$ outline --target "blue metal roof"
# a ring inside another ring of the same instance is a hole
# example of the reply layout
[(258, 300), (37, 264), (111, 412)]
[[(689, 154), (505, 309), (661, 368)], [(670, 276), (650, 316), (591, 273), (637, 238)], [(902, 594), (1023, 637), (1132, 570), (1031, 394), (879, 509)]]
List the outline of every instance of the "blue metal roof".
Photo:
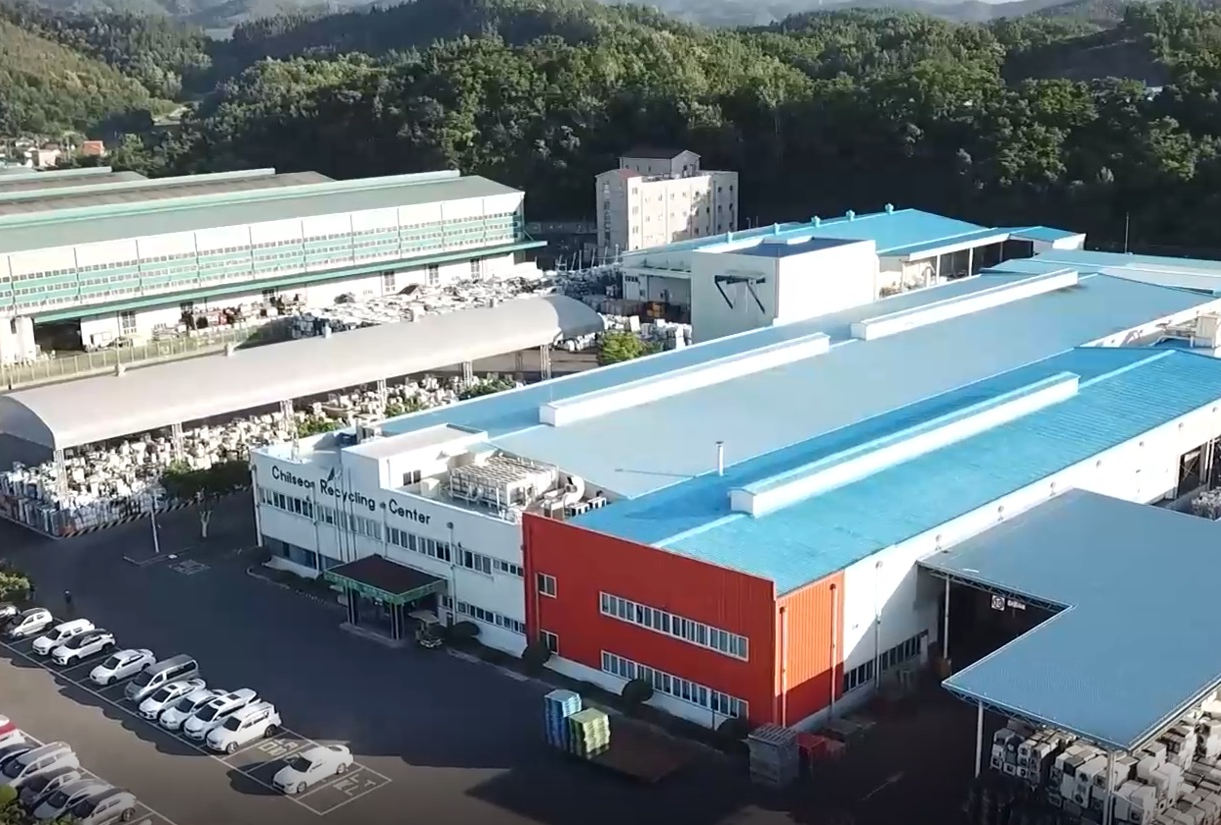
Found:
[(878, 255), (895, 255), (905, 248), (920, 244), (937, 243), (941, 245), (954, 242), (955, 238), (970, 236), (985, 230), (991, 234), (1004, 233), (1000, 230), (989, 230), (978, 225), (914, 209), (904, 209), (829, 219), (818, 219), (802, 226), (777, 233), (780, 238), (811, 234), (824, 238), (876, 242)]
[(1079, 237), (1084, 234), (1045, 226), (1031, 226), (1018, 228), (1008, 228), (1003, 231), (1009, 232), (1014, 239), (1052, 243), (1062, 240)]
[[(944, 685), (958, 696), (1060, 727), (1114, 749), (1133, 750), (1169, 725), (1221, 683), (1221, 636), (1215, 629), (1216, 582), (1221, 581), (1221, 525), (1201, 518), (1079, 491), (1071, 491), (922, 563), (928, 568), (1032, 600), (1062, 604), (1069, 608), (947, 680)], [(1197, 356), (1175, 355), (1177, 362), (1206, 360)], [(1176, 382), (1175, 391), (1191, 390), (1189, 384)], [(1221, 385), (1209, 378), (1211, 391), (1219, 391)]]
[[(573, 520), (589, 529), (659, 546), (684, 555), (773, 580), (782, 594), (835, 572), (879, 550), (927, 531), (1221, 397), (1221, 361), (1183, 352), (1140, 349), (1081, 348), (945, 396), (904, 408), (729, 470), (724, 478), (712, 475), (642, 499), (616, 503)], [(1075, 397), (1027, 417), (767, 515), (758, 518), (730, 512), (727, 493), (731, 489), (838, 452), (1063, 372), (1081, 375), (1083, 386)]]
[[(510, 391), (477, 398), (445, 407), (389, 419), (382, 429), (388, 435), (411, 432), (441, 424), (450, 423), (488, 432), (490, 437), (502, 436), (538, 426), (538, 407), (545, 403), (574, 397), (643, 379), (662, 376), (670, 372), (823, 332), (837, 342), (850, 338), (850, 324), (881, 314), (899, 311), (974, 293), (995, 286), (999, 280), (981, 277), (956, 281), (929, 289), (902, 293), (865, 306), (796, 323), (751, 331), (595, 370), (587, 371)], [(1167, 290), (1151, 289), (1152, 294), (1165, 295)], [(1153, 301), (1153, 306), (1160, 306), (1163, 298)], [(1177, 298), (1172, 302), (1177, 306), (1184, 302)]]
[(832, 238), (812, 237), (805, 240), (800, 240), (789, 243), (772, 243), (764, 242), (752, 247), (733, 251), (733, 254), (772, 258), (783, 258), (858, 243), (857, 241)]
[[(730, 465), (771, 452), (1098, 339), (1205, 302), (1204, 297), (1101, 276), (1089, 276), (1076, 287), (1040, 295), (871, 341), (847, 340), (846, 313), (775, 328), (781, 330), (828, 333), (837, 344), (826, 354), (606, 415), (555, 427), (537, 424), (537, 415), (530, 411), (534, 426), (492, 441), (505, 450), (557, 465), (586, 479), (590, 485), (633, 499), (705, 473), (715, 464), (715, 441), (724, 441), (725, 461)], [(886, 312), (876, 304), (853, 312), (858, 319)], [(610, 514), (627, 505), (619, 503), (600, 512)], [(973, 283), (994, 285), (993, 279), (978, 278)]]
[(998, 243), (1008, 239), (1006, 230), (988, 229), (984, 228), (976, 231), (895, 248), (887, 250), (884, 254), (895, 257), (917, 256), (926, 253), (932, 253), (943, 248), (967, 245), (971, 246), (984, 244), (985, 242)]
[(1073, 250), (1052, 250), (1030, 259), (1051, 266), (1070, 266), (1081, 271), (1088, 271), (1168, 287), (1193, 290), (1213, 295), (1221, 294), (1221, 262), (1200, 259), (1178, 258)]

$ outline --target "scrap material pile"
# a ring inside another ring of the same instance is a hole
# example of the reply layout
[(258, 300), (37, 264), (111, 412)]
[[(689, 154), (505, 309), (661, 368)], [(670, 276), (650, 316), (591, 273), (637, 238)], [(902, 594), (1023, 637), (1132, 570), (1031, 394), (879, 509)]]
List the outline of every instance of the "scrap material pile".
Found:
[(606, 713), (596, 708), (583, 708), (580, 695), (570, 691), (557, 689), (544, 696), (545, 733), (548, 745), (585, 759), (591, 759), (609, 750), (611, 732), (610, 719)]
[[(1106, 751), (1049, 728), (1035, 728), (1013, 720), (993, 737), (990, 768), (1039, 792), (1039, 798), (1062, 816), (1093, 821), (1101, 817), (1110, 787), (1114, 789), (1113, 821), (1133, 825), (1217, 825), (1221, 817), (1221, 705), (1214, 697), (1152, 743), (1134, 754), (1114, 757), (1112, 774), (1108, 777), (1108, 756)], [(990, 812), (981, 812), (981, 817), (991, 818)]]
[(1221, 489), (1205, 490), (1191, 501), (1191, 510), (1193, 514), (1213, 520), (1221, 520)]
[(750, 775), (753, 782), (776, 787), (786, 787), (796, 780), (800, 772), (800, 757), (799, 736), (796, 731), (776, 725), (763, 725), (750, 733), (748, 737)]
[[(207, 469), (217, 462), (246, 458), (250, 450), (267, 444), (291, 440), (294, 429), (326, 420), (328, 429), (339, 428), (351, 422), (436, 407), (455, 402), (462, 388), (459, 378), (440, 381), (428, 375), (419, 382), (387, 385), (386, 405), (375, 390), (360, 390), (330, 395), (327, 400), (294, 410), (294, 421), (290, 425), (277, 413), (241, 418), (225, 424), (184, 429), (180, 455), (169, 435), (152, 435), (115, 444), (85, 447), (66, 457), (62, 493), (53, 461), (31, 467), (15, 464), (11, 471), (0, 474), (0, 514), (51, 535), (69, 535), (151, 511), (154, 500), (164, 497), (158, 480), (177, 458), (193, 469)], [(498, 376), (488, 376), (484, 381), (500, 380)]]

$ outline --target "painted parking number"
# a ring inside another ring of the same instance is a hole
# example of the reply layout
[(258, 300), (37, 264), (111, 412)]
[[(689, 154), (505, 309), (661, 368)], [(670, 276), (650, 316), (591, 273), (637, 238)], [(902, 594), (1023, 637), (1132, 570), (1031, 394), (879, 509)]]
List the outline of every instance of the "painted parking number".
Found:
[(360, 778), (356, 777), (346, 777), (331, 784), (333, 789), (349, 797), (356, 797), (376, 789), (382, 784), (379, 780), (369, 777)]
[(256, 748), (259, 752), (273, 758), (282, 757), (298, 749), (295, 742), (286, 742), (279, 740), (267, 740), (257, 745)]

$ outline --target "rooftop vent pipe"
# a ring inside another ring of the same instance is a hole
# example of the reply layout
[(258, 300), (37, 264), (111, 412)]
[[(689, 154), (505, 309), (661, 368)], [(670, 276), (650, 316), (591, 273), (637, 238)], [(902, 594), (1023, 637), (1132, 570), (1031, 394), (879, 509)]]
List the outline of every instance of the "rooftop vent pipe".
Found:
[(125, 374), (126, 370), (126, 365), (122, 363), (116, 363), (115, 373), (116, 377), (121, 377)]
[(815, 227), (820, 227), (822, 218), (818, 216), (814, 216), (811, 220), (812, 225)]
[(233, 357), (236, 352), (236, 344), (231, 342), (226, 344), (225, 349), (225, 353), (226, 357)]
[(774, 223), (772, 226), (772, 234), (777, 236), (780, 232), (780, 227), (778, 223)]
[(884, 207), (885, 214), (892, 214), (895, 210), (894, 204), (888, 203)]
[(854, 221), (856, 217), (856, 213), (852, 210), (849, 210), (844, 214), (848, 221)]
[(716, 441), (717, 455), (717, 473), (719, 477), (724, 475), (724, 441)]
[(325, 339), (329, 339), (332, 335), (332, 329), (329, 323), (323, 325), (322, 330), (322, 337)]

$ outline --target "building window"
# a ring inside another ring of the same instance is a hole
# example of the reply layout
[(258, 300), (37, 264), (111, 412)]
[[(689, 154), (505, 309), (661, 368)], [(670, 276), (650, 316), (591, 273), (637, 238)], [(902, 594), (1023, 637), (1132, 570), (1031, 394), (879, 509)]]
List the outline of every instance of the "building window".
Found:
[(600, 593), (600, 611), (603, 615), (658, 632), (700, 647), (704, 647), (734, 658), (745, 660), (749, 658), (748, 641), (746, 637), (699, 622), (606, 593)]
[(540, 594), (553, 598), (557, 596), (557, 583), (555, 577), (551, 575), (543, 573), (538, 573), (536, 577), (537, 579), (537, 589)]
[(603, 672), (628, 680), (640, 679), (651, 684), (656, 692), (665, 694), (725, 716), (744, 718), (748, 716), (748, 703), (744, 700), (630, 660), (613, 653), (602, 651), (601, 662)]
[(843, 693), (847, 693), (873, 681), (874, 667), (874, 661), (871, 660), (845, 673), (843, 679)]
[(382, 289), (384, 294), (393, 294), (396, 290), (396, 274), (393, 272), (382, 272)]
[(521, 565), (498, 559), (494, 559), (494, 572), (509, 575), (519, 578), (524, 577), (524, 571)]
[(520, 635), (525, 635), (526, 629), (524, 622), (464, 601), (458, 601), (456, 606), (451, 596), (442, 596), (440, 602), (442, 607), (475, 621), (505, 629)]
[(558, 635), (550, 631), (544, 630), (540, 630), (541, 639), (549, 652), (555, 655), (559, 655), (559, 640)]
[(459, 548), (458, 555), (460, 565), (465, 568), (491, 576), (493, 569), (493, 560), (491, 557), (471, 551)]
[(481, 280), (484, 274), (484, 260), (480, 258), (470, 260), (470, 277), (474, 280)]
[(120, 331), (120, 335), (133, 335), (137, 330), (137, 326), (136, 315), (134, 311), (123, 311), (119, 313)]
[(436, 264), (428, 264), (426, 272), (426, 284), (429, 286), (435, 286), (439, 285), (439, 266)]

